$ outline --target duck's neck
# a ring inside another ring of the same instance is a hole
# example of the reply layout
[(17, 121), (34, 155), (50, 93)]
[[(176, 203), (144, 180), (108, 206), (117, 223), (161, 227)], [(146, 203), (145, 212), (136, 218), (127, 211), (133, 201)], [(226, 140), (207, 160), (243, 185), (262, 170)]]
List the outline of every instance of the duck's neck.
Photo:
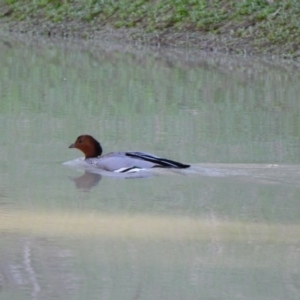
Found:
[(99, 142), (98, 141), (94, 141), (93, 148), (92, 146), (93, 151), (87, 152), (85, 152), (85, 159), (91, 158), (95, 158), (101, 156), (102, 152), (102, 148)]

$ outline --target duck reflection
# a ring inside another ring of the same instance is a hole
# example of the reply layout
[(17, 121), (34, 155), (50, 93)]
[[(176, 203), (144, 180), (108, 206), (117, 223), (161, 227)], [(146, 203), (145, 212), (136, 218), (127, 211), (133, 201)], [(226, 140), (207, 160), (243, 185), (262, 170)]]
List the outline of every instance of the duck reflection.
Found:
[(98, 184), (102, 177), (102, 175), (85, 171), (86, 172), (82, 175), (78, 177), (73, 178), (69, 178), (75, 183), (76, 188), (81, 190), (88, 191), (89, 191)]
[[(86, 169), (84, 174), (78, 177), (69, 177), (69, 179), (75, 183), (76, 188), (77, 188), (84, 191), (89, 191), (99, 183), (103, 176), (114, 178), (123, 179), (129, 179), (146, 178), (153, 177), (155, 174), (152, 172), (143, 171), (135, 173), (130, 174), (124, 173), (117, 173), (101, 170), (101, 174), (92, 172), (91, 172), (87, 170)], [(98, 172), (100, 172), (99, 169)]]

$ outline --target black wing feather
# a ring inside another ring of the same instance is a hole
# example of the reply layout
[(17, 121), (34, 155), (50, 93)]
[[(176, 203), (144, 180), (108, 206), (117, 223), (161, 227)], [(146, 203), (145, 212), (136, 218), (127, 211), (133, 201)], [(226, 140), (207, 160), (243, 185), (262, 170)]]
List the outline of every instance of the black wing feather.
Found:
[(153, 156), (149, 154), (140, 152), (126, 152), (126, 156), (127, 156), (143, 160), (151, 162), (158, 165), (154, 166), (154, 167), (171, 168), (187, 168), (191, 166), (189, 165), (180, 163), (180, 162), (175, 161), (158, 157), (157, 156)]

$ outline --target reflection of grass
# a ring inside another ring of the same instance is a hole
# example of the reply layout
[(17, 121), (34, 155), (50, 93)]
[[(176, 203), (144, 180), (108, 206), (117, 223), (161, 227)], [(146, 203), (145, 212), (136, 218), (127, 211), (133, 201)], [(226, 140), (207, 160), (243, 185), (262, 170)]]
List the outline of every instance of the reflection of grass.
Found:
[(131, 215), (85, 214), (77, 214), (42, 212), (29, 212), (23, 211), (7, 213), (7, 211), (1, 215), (0, 228), (1, 232), (25, 233), (29, 233), (37, 235), (62, 236), (101, 236), (109, 238), (129, 238), (151, 240), (177, 240), (181, 241), (190, 240), (210, 240), (218, 242), (247, 242), (298, 243), (300, 240), (300, 226), (294, 225), (255, 223), (230, 222), (212, 219), (214, 220), (193, 219), (186, 217), (155, 216), (143, 215)]

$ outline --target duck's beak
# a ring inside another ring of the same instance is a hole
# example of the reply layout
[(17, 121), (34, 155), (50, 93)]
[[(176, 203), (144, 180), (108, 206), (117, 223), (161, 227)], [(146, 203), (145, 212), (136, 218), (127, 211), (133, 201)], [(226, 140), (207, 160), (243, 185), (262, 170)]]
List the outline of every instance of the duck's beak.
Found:
[(67, 148), (75, 148), (74, 142), (73, 144), (72, 144)]

